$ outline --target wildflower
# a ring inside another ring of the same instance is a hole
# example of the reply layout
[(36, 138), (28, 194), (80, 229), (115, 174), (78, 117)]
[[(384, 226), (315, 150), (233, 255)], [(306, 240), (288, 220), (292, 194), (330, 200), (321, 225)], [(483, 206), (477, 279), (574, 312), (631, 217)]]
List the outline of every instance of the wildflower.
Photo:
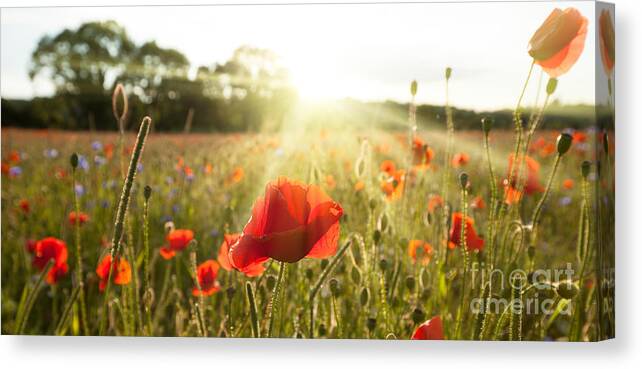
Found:
[(22, 173), (22, 168), (18, 166), (12, 166), (14, 167), (10, 167), (8, 173), (10, 177), (17, 177), (21, 175)]
[(103, 146), (101, 142), (96, 140), (91, 143), (91, 146), (94, 151), (101, 151), (103, 148)]
[(587, 134), (581, 131), (574, 131), (572, 135), (572, 140), (574, 144), (584, 143), (587, 142), (588, 138)]
[(568, 196), (563, 196), (565, 197), (560, 198), (559, 202), (560, 206), (567, 206), (571, 204), (572, 200), (572, 198)]
[(469, 154), (461, 152), (454, 155), (452, 160), (452, 164), (454, 168), (466, 166), (470, 160)]
[(80, 197), (81, 196), (85, 193), (84, 186), (80, 184), (76, 184), (74, 187), (74, 191), (76, 192), (76, 195)]
[(21, 199), (19, 202), (19, 206), (21, 210), (22, 210), (24, 214), (29, 214), (30, 210), (30, 204), (28, 200), (26, 199)]
[(515, 204), (519, 202), (521, 198), (521, 192), (516, 189), (511, 185), (505, 184), (504, 189), (504, 201), (507, 205), (511, 205)]
[(243, 179), (244, 175), (244, 169), (240, 167), (236, 167), (233, 171), (228, 178), (228, 183), (234, 184), (238, 183)]
[(410, 240), (408, 246), (408, 253), (413, 263), (417, 263), (417, 258), (420, 257), (422, 265), (428, 265), (432, 257), (433, 251), (432, 246), (428, 243), (424, 241), (420, 240)]
[(89, 170), (89, 163), (85, 156), (82, 155), (78, 155), (78, 166), (86, 172)]
[(443, 207), (444, 205), (444, 200), (441, 196), (436, 194), (431, 194), (428, 203), (428, 212), (432, 213), (439, 207)]
[(599, 39), (600, 53), (604, 70), (607, 75), (611, 76), (615, 62), (615, 33), (609, 10), (603, 9), (600, 14), (599, 19)]
[(327, 175), (325, 179), (326, 186), (328, 190), (333, 190), (335, 187), (336, 189), (336, 182), (333, 176), (331, 175)]
[(212, 164), (208, 163), (203, 167), (203, 173), (206, 174), (211, 174), (213, 170), (213, 168)]
[(41, 240), (37, 241), (30, 251), (34, 254), (33, 265), (39, 270), (43, 270), (49, 261), (49, 260), (53, 260), (53, 265), (47, 275), (46, 278), (47, 283), (53, 285), (68, 272), (68, 266), (67, 262), (68, 256), (68, 252), (67, 247), (64, 241), (52, 237), (48, 237)]
[(381, 182), (381, 190), (385, 193), (387, 200), (395, 200), (401, 197), (404, 188), (405, 174), (404, 170), (398, 170), (393, 173), (394, 174)]
[(9, 161), (15, 163), (19, 163), (21, 159), (20, 153), (14, 150), (10, 152), (9, 157)]
[(140, 173), (143, 171), (144, 167), (142, 163), (140, 162), (138, 162), (136, 168), (137, 172)]
[(359, 192), (363, 190), (365, 187), (365, 183), (362, 181), (360, 180), (355, 183), (354, 188), (355, 192)]
[(103, 152), (105, 156), (107, 159), (111, 159), (113, 157), (114, 145), (115, 144), (109, 143), (107, 144), (105, 144), (103, 148)]
[(565, 179), (562, 183), (562, 187), (567, 190), (572, 190), (574, 187), (574, 182), (573, 180), (569, 178), (570, 179)]
[(386, 173), (391, 176), (396, 172), (396, 167), (393, 161), (389, 160), (384, 160), (381, 164), (380, 166), (380, 170), (385, 173)]
[(413, 334), (412, 339), (415, 340), (443, 340), (444, 338), (443, 328), (441, 318), (438, 316), (436, 316), (425, 322), (418, 327)]
[(477, 196), (472, 200), (471, 204), (471, 207), (474, 209), (481, 210), (485, 209), (486, 205), (484, 200), (483, 200), (482, 196)]
[(110, 266), (112, 269), (112, 282), (118, 285), (126, 285), (130, 283), (132, 275), (130, 264), (124, 258), (120, 257), (116, 258), (116, 262), (112, 264), (112, 257), (108, 254), (101, 260), (96, 269), (96, 275), (100, 278), (99, 287), (100, 292), (104, 290), (108, 282)]
[[(527, 163), (526, 164), (526, 180), (524, 188), (524, 192), (528, 195), (539, 193), (544, 191), (544, 187), (540, 183), (539, 178), (540, 164), (534, 159), (529, 156), (525, 156), (523, 162)], [(517, 178), (517, 173), (521, 166), (517, 166), (517, 170), (513, 169), (514, 157), (513, 153), (509, 157), (508, 172), (510, 176), (511, 171), (513, 171), (513, 175)], [(515, 183), (511, 183), (510, 186), (515, 186)]]
[(168, 246), (164, 246), (160, 248), (160, 253), (162, 257), (166, 260), (172, 259), (176, 254), (176, 253), (185, 249), (194, 238), (194, 234), (192, 230), (186, 229), (177, 229), (172, 231), (167, 235), (166, 239), (168, 243)]
[(254, 204), (251, 217), (244, 229), (240, 238), (230, 249), (230, 259), (232, 266), (244, 272), (270, 258), (283, 262), (294, 263), (305, 257), (312, 258), (326, 258), (336, 253), (340, 227), (339, 220), (343, 213), (342, 207), (328, 196), (318, 186), (305, 184), (281, 176), (275, 181), (267, 184), (264, 197), (259, 197)]
[(208, 260), (198, 265), (197, 270), (197, 277), (199, 286), (195, 286), (192, 290), (193, 296), (209, 296), (216, 292), (220, 291), (220, 285), (216, 278), (217, 278), (219, 268), (219, 264), (213, 260)]
[(82, 225), (88, 221), (89, 221), (89, 215), (83, 212), (78, 212), (72, 211), (71, 213), (70, 211), (68, 218), (70, 225), (76, 225), (77, 221), (80, 225)]
[[(470, 217), (466, 217), (465, 222), (465, 227), (466, 249), (469, 251), (477, 250), (478, 251), (482, 251), (484, 244), (484, 240), (478, 236), (474, 228), (474, 220)], [(459, 212), (455, 212), (452, 216), (452, 222), (449, 241), (449, 247), (452, 249), (460, 245), (461, 237), (461, 230), (463, 218), (463, 214)]]
[(94, 158), (94, 163), (99, 167), (107, 163), (107, 159), (104, 157), (99, 155), (95, 155)]
[(551, 78), (555, 78), (567, 72), (575, 63), (583, 51), (587, 30), (588, 21), (576, 8), (568, 8), (563, 10), (555, 8), (540, 27), (536, 31), (529, 43), (529, 54), (543, 69)]
[(59, 154), (58, 150), (57, 150), (54, 148), (48, 148), (50, 149), (45, 149), (43, 153), (46, 158), (53, 159), (57, 158)]
[(419, 170), (423, 170), (429, 167), (431, 162), (434, 155), (433, 151), (423, 140), (418, 137), (414, 137), (412, 145), (413, 157), (412, 161), (415, 168)]

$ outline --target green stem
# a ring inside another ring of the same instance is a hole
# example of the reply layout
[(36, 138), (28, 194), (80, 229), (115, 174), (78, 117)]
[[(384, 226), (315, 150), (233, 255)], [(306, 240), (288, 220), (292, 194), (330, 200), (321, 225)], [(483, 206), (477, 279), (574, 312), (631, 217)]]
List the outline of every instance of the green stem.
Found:
[(249, 304), (250, 313), (251, 319), (251, 323), (252, 334), (254, 338), (260, 338), (260, 334), (257, 311), (254, 293), (251, 282), (247, 281), (246, 284), (246, 292)]
[(55, 331), (55, 335), (63, 335), (66, 329), (65, 327), (67, 323), (69, 316), (75, 302), (81, 290), (81, 286), (77, 286), (72, 292), (70, 299), (66, 305), (60, 318), (56, 326)]
[(270, 311), (267, 337), (270, 338), (272, 337), (272, 334), (274, 322), (274, 316), (278, 309), (276, 306), (278, 303), (280, 298), (281, 286), (283, 278), (284, 273), (287, 266), (285, 262), (280, 262), (279, 272), (276, 284), (273, 290), (272, 295), (270, 306)]
[(39, 291), (46, 276), (52, 268), (54, 263), (52, 259), (50, 259), (45, 267), (41, 272), (37, 281), (33, 288), (31, 289), (29, 294), (26, 300), (26, 304), (23, 311), (21, 315), (21, 319), (16, 322), (16, 334), (20, 335), (23, 334), (29, 315), (37, 297)]
[(554, 178), (560, 162), (561, 155), (557, 154), (552, 171), (548, 179), (547, 185), (544, 193), (533, 212), (532, 218), (531, 242), (531, 246), (535, 246), (537, 235), (539, 220), (543, 206), (550, 192)]
[[(148, 134), (151, 123), (151, 118), (145, 117), (141, 124), (134, 150), (132, 154), (127, 175), (122, 190), (115, 221), (114, 232), (110, 251), (113, 264), (120, 252), (120, 246), (123, 233), (125, 217), (128, 209), (131, 192), (135, 178), (138, 163), (142, 154), (145, 141)], [(100, 337), (104, 334), (106, 328), (108, 303), (110, 294), (112, 272), (114, 269), (110, 266), (104, 300), (99, 332)]]

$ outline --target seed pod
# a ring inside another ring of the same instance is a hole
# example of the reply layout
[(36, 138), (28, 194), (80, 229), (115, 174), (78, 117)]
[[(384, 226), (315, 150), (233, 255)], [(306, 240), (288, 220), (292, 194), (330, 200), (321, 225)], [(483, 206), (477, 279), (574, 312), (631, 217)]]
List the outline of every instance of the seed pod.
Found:
[(366, 324), (367, 328), (371, 333), (376, 327), (376, 318), (372, 317), (371, 317), (367, 319)]
[(361, 280), (361, 273), (357, 267), (353, 266), (351, 270), (351, 278), (354, 283), (358, 285), (360, 284)]
[(413, 80), (411, 83), (411, 89), (410, 89), (412, 97), (416, 96), (418, 85), (416, 80)]
[(570, 148), (572, 144), (573, 139), (571, 135), (567, 133), (563, 133), (558, 136), (557, 141), (557, 149), (558, 153), (560, 156), (565, 154)]
[(546, 91), (548, 95), (552, 95), (555, 91), (557, 86), (558, 80), (555, 78), (550, 78), (548, 82), (546, 87)]
[(382, 232), (383, 232), (387, 229), (388, 225), (388, 217), (386, 212), (383, 212), (380, 216), (377, 223), (377, 229)]
[(416, 284), (416, 281), (414, 277), (412, 276), (407, 276), (405, 280), (405, 285), (406, 287), (411, 293), (414, 292)]
[(482, 128), (484, 133), (487, 134), (490, 132), (493, 126), (494, 120), (492, 117), (485, 117), (481, 119)]
[(377, 201), (373, 198), (374, 199), (370, 199), (369, 203), (369, 207), (371, 211), (372, 210), (376, 209), (377, 205)]
[(268, 289), (268, 290), (272, 291), (274, 288), (276, 284), (276, 279), (273, 275), (269, 275), (266, 280), (266, 285)]
[(313, 276), (313, 270), (310, 268), (306, 268), (305, 271), (305, 277), (310, 281), (312, 280)]
[(379, 266), (384, 273), (387, 270), (388, 264), (387, 260), (385, 258), (381, 258), (379, 262)]
[(232, 299), (234, 297), (236, 290), (233, 286), (231, 286), (226, 289), (226, 295), (228, 299)]
[(468, 182), (469, 177), (467, 173), (463, 172), (462, 172), (459, 177), (460, 185), (462, 189), (463, 190), (467, 188)]
[(338, 296), (340, 293), (340, 286), (339, 282), (336, 278), (332, 278), (329, 282), (329, 285), (330, 289), (333, 294), (333, 295)]
[(74, 151), (71, 156), (70, 159), (70, 163), (73, 169), (75, 169), (78, 167), (79, 159), (78, 155)]
[(578, 293), (579, 289), (577, 285), (571, 281), (562, 281), (555, 286), (555, 290), (558, 295), (559, 296), (566, 299), (571, 299), (575, 297)]
[(447, 67), (445, 71), (445, 76), (447, 80), (449, 80), (451, 76), (452, 72), (452, 68), (451, 67)]
[(367, 287), (363, 287), (360, 294), (360, 302), (361, 306), (365, 306), (368, 304), (370, 295), (369, 289)]
[(373, 240), (375, 244), (379, 244), (379, 243), (381, 239), (381, 230), (380, 232), (377, 228), (373, 233)]
[(582, 177), (586, 179), (590, 173), (590, 171), (591, 163), (588, 161), (583, 161), (582, 165), (581, 166)]
[(418, 307), (414, 309), (412, 313), (412, 319), (415, 324), (416, 325), (420, 324), (424, 322), (426, 317), (424, 311), (420, 308)]
[(152, 189), (149, 185), (146, 185), (144, 188), (144, 197), (147, 201), (151, 197)]

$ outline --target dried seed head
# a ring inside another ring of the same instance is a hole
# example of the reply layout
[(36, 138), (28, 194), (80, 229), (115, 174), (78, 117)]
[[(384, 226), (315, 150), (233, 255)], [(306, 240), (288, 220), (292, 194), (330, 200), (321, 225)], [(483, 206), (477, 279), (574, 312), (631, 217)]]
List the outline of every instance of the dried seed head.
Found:
[(79, 159), (78, 155), (74, 151), (70, 157), (70, 163), (73, 169), (75, 169), (78, 167)]
[(340, 294), (340, 287), (339, 282), (336, 278), (332, 278), (329, 282), (329, 286), (331, 291), (335, 296)]
[(586, 179), (590, 173), (590, 171), (591, 163), (588, 161), (583, 161), (582, 165), (581, 166), (581, 170), (582, 176)]
[(567, 133), (563, 133), (558, 136), (557, 141), (557, 149), (558, 153), (560, 156), (565, 154), (570, 148), (572, 144), (573, 139), (571, 135)]
[(411, 83), (411, 89), (410, 89), (412, 97), (416, 96), (418, 85), (416, 80), (413, 80)]
[(558, 80), (555, 78), (550, 78), (548, 82), (546, 87), (546, 91), (548, 95), (552, 95), (555, 91), (557, 86)]

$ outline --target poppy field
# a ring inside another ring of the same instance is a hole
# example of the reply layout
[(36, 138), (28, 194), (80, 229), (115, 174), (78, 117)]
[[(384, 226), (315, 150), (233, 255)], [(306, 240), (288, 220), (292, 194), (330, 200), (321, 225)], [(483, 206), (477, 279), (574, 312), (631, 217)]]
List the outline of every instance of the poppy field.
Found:
[[(529, 42), (530, 69), (526, 66), (525, 82), (515, 84), (516, 102), (511, 129), (496, 127), (493, 114), (482, 117), (476, 130), (460, 130), (449, 105), (449, 85), (457, 76), (457, 68), (443, 67), (445, 107), (430, 129), (417, 122), (415, 99), (422, 91), (421, 82), (408, 81), (407, 113), (402, 127), (348, 126), (330, 120), (317, 125), (294, 125), (278, 132), (226, 133), (166, 133), (154, 131), (154, 116), (128, 116), (128, 96), (121, 84), (113, 88), (113, 132), (2, 128), (2, 334), (281, 338), (586, 341), (604, 340), (614, 335), (613, 282), (614, 142), (612, 120), (602, 126), (596, 118), (581, 127), (551, 129), (541, 126), (557, 87), (582, 53), (588, 21), (576, 9), (554, 9)], [(541, 97), (533, 107), (522, 106), (524, 92), (537, 68), (542, 70)], [(601, 53), (607, 74), (612, 73), (614, 57), (607, 49)], [(600, 45), (613, 48), (606, 32)]]

